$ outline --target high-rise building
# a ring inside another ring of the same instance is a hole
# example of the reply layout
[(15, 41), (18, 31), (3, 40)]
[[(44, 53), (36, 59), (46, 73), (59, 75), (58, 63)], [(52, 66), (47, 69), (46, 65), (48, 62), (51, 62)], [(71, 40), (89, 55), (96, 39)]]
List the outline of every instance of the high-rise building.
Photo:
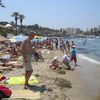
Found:
[(79, 28), (75, 28), (75, 33), (78, 34), (76, 33), (81, 33), (81, 29)]
[(100, 32), (100, 26), (99, 24), (98, 29)]
[(82, 32), (83, 31), (79, 28), (73, 28), (69, 27), (63, 30), (66, 31), (68, 35), (75, 35)]
[(71, 35), (75, 33), (75, 32), (74, 28), (69, 27), (63, 30), (67, 32), (67, 34)]

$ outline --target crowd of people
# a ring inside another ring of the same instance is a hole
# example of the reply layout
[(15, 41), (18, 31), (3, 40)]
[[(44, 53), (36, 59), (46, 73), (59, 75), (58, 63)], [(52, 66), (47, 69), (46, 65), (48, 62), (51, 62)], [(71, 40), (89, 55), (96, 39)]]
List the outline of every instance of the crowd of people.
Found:
[[(76, 50), (74, 41), (71, 42), (71, 45), (70, 43), (67, 39), (64, 43), (64, 40), (60, 39), (59, 41), (56, 37), (54, 40), (55, 46), (55, 48), (61, 50), (63, 53), (64, 54), (62, 58), (63, 58), (63, 62), (66, 66), (68, 70), (73, 70), (70, 64), (70, 62), (74, 60), (75, 64), (76, 67), (77, 65), (77, 61), (76, 54)], [(53, 57), (55, 58), (52, 60), (50, 64), (50, 69), (51, 67), (55, 69), (59, 67), (58, 61), (59, 63), (59, 61), (57, 57)]]
[[(70, 62), (74, 60), (75, 64), (75, 66), (77, 65), (76, 50), (75, 44), (73, 40), (71, 43), (68, 40), (64, 41), (63, 39), (55, 38), (49, 38), (45, 39), (47, 40), (34, 42), (30, 41), (34, 38), (34, 34), (33, 33), (29, 33), (31, 34), (28, 34), (28, 38), (26, 39), (21, 43), (10, 43), (6, 44), (7, 49), (8, 48), (7, 50), (10, 54), (12, 56), (17, 57), (21, 55), (23, 59), (22, 58), (23, 66), (25, 69), (25, 82), (24, 87), (25, 89), (28, 88), (29, 84), (28, 83), (30, 77), (33, 71), (31, 61), (32, 61), (31, 59), (33, 55), (36, 62), (40, 60), (38, 59), (42, 59), (43, 62), (44, 59), (41, 52), (43, 49), (46, 50), (55, 50), (53, 49), (61, 50), (63, 54), (62, 59), (63, 64), (65, 64), (67, 69), (69, 70), (73, 70), (72, 69)], [(57, 56), (55, 57), (53, 58), (55, 59), (52, 59), (49, 65), (49, 67), (54, 69), (59, 68), (59, 60)]]
[[(40, 57), (42, 57), (41, 53), (38, 52), (38, 51), (40, 48), (45, 49), (43, 48), (53, 50), (54, 48), (57, 49), (61, 50), (64, 53), (63, 58), (63, 62), (66, 66), (68, 70), (72, 70), (71, 67), (70, 62), (74, 60), (75, 64), (76, 67), (77, 63), (76, 54), (75, 44), (73, 40), (70, 45), (69, 41), (64, 42), (62, 39), (58, 40), (57, 38), (47, 38), (47, 40), (42, 42), (32, 43), (31, 41), (34, 36), (34, 34), (29, 34), (29, 38), (28, 38), (24, 41), (22, 42), (21, 47), (20, 49), (23, 57), (23, 65), (25, 68), (25, 88), (27, 88), (29, 84), (28, 85), (28, 81), (33, 71), (31, 63), (31, 59), (32, 55), (34, 55), (36, 59), (37, 62), (40, 55)], [(54, 58), (51, 62), (49, 66), (51, 68), (55, 69), (59, 67), (59, 61), (57, 57), (54, 57)]]

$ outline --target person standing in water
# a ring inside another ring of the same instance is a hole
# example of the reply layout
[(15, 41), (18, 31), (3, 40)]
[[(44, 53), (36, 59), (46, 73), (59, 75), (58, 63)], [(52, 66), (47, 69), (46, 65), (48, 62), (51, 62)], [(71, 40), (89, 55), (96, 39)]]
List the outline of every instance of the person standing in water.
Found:
[(71, 47), (75, 46), (75, 44), (73, 40), (71, 43)]
[(87, 41), (86, 37), (83, 41), (83, 45), (85, 46), (87, 42)]
[(70, 46), (71, 48), (69, 41), (67, 41), (66, 44), (67, 53), (69, 54), (70, 52)]

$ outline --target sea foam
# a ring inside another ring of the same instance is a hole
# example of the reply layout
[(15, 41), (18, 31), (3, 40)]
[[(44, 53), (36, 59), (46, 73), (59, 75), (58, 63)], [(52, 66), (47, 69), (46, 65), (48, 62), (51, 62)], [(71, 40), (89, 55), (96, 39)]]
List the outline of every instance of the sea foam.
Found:
[(83, 54), (78, 54), (78, 57), (82, 59), (84, 59), (92, 63), (99, 64), (100, 66), (100, 62), (94, 59), (88, 57)]

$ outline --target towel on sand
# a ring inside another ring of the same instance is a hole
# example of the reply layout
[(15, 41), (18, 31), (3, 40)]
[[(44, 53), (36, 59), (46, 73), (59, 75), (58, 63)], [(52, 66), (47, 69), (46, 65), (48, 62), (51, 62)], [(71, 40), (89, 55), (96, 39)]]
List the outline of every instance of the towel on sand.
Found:
[[(21, 85), (25, 83), (25, 79), (24, 76), (13, 76), (15, 77), (11, 77), (7, 80), (5, 81), (10, 85), (20, 84)], [(29, 84), (39, 83), (39, 80), (33, 75), (32, 75), (29, 80)]]

